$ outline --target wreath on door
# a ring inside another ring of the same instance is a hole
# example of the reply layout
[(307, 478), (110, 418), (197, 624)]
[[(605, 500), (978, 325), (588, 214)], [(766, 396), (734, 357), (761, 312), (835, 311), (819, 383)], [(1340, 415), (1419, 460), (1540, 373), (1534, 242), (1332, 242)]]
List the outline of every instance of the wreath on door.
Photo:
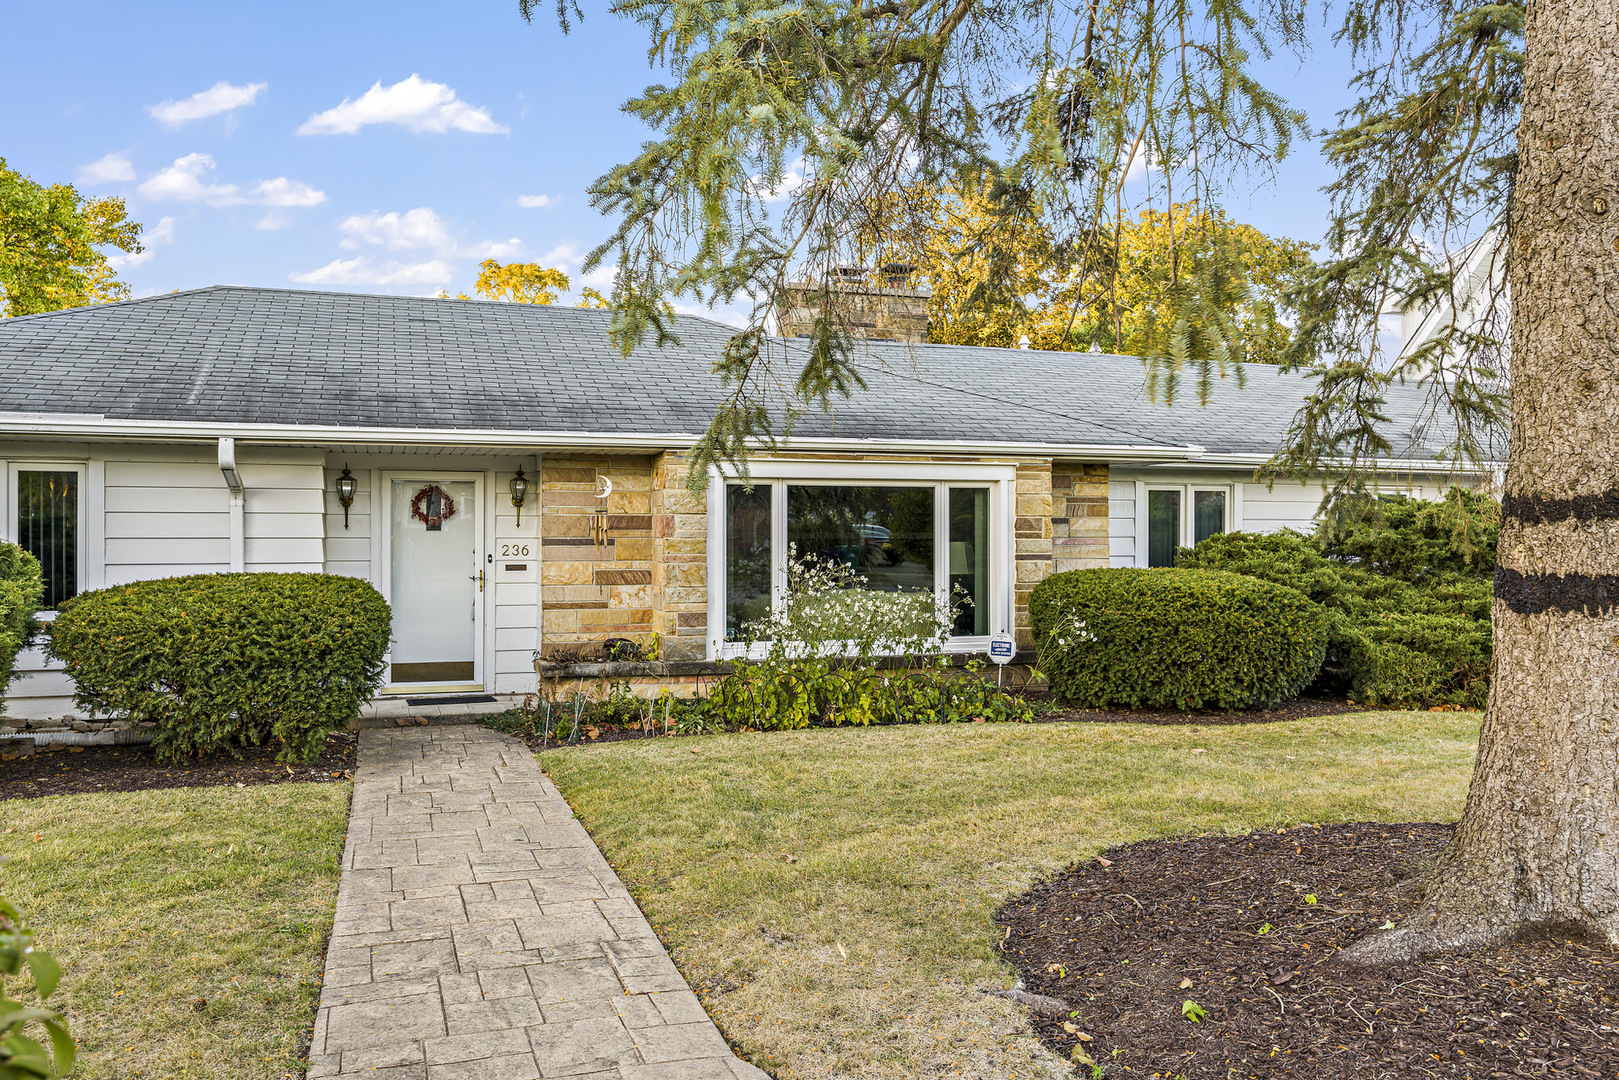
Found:
[(439, 485), (428, 485), (416, 493), (411, 503), (411, 518), (424, 522), (428, 530), (436, 531), (441, 529), (443, 521), (453, 516), (456, 512), (454, 501)]

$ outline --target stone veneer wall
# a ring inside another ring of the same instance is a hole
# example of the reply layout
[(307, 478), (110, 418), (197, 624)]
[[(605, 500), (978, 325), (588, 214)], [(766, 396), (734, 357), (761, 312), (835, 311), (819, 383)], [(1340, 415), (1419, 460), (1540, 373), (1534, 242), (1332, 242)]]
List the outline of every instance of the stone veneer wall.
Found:
[[(541, 653), (598, 645), (608, 637), (627, 637), (646, 647), (657, 633), (663, 661), (701, 660), (707, 655), (707, 500), (691, 496), (684, 487), (687, 469), (680, 452), (666, 452), (656, 457), (604, 456), (547, 457), (542, 463), (540, 490), (542, 621)], [(1033, 588), (1053, 571), (1108, 566), (1107, 465), (1053, 465), (1049, 458), (1019, 461), (1016, 474), (1014, 628), (1019, 647), (1033, 647), (1027, 607)], [(608, 502), (608, 540), (598, 548), (591, 536), (598, 474), (611, 478), (615, 489)]]
[(1028, 601), (1033, 589), (1051, 572), (1053, 563), (1052, 500), (1052, 463), (1050, 458), (1019, 462), (1016, 470), (1014, 620), (1013, 633), (1019, 649), (1032, 648), (1034, 644), (1028, 613)]
[(1107, 568), (1110, 564), (1109, 547), (1108, 464), (1061, 465), (1054, 469), (1052, 479), (1053, 512), (1052, 516), (1054, 572), (1078, 569)]
[[(547, 457), (542, 460), (539, 489), (542, 625), (540, 638), (542, 654), (600, 643), (610, 637), (625, 637), (646, 645), (654, 628), (654, 551), (652, 501), (653, 467), (650, 458), (631, 456)], [(607, 540), (599, 546), (592, 537), (594, 514), (603, 504), (595, 495), (598, 474), (611, 479), (614, 488), (606, 503)]]
[(681, 453), (668, 451), (656, 458), (652, 466), (650, 501), (653, 526), (652, 590), (651, 594), (653, 625), (661, 640), (662, 659), (672, 661), (697, 660), (706, 657), (708, 607), (707, 556), (708, 525), (706, 499), (693, 497), (684, 486), (689, 471)]

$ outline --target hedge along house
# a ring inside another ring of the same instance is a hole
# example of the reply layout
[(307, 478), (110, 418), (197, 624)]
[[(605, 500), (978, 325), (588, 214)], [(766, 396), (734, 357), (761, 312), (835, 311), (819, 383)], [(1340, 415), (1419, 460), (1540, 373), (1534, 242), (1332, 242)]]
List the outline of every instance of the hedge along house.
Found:
[[(1305, 395), (1307, 380), (1250, 367), (1245, 388), (1222, 381), (1207, 407), (1150, 403), (1136, 358), (864, 341), (870, 388), (826, 414), (802, 415), (788, 440), (751, 462), (752, 488), (715, 474), (703, 499), (688, 494), (685, 454), (723, 396), (712, 370), (731, 328), (697, 317), (678, 320), (679, 344), (620, 356), (607, 339), (607, 311), (235, 287), (216, 287), (0, 322), (0, 535), (37, 553), (46, 569), (48, 608), (86, 589), (186, 573), (269, 570), (347, 574), (370, 580), (392, 604), (396, 623), (384, 694), (534, 691), (539, 655), (595, 654), (615, 637), (658, 648), (670, 680), (733, 653), (737, 625), (784, 600), (788, 550), (858, 564), (875, 590), (963, 590), (973, 601), (956, 624), (953, 649), (983, 650), (990, 634), (1009, 630), (1030, 646), (1025, 604), (1034, 584), (1057, 569), (1168, 564), (1176, 548), (1221, 530), (1309, 527), (1321, 493), (1316, 485), (1253, 483)], [(1423, 436), (1421, 394), (1392, 397), (1390, 487), (1435, 496), (1447, 482)], [(33, 648), (7, 702), (15, 717), (57, 716), (70, 709), (71, 686)], [(791, 357), (803, 343), (777, 339)]]

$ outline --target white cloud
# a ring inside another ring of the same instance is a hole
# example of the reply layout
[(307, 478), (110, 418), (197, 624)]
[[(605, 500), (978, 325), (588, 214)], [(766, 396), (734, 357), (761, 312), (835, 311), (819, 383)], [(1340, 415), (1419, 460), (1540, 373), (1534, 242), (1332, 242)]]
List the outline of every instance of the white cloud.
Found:
[(239, 203), (242, 199), (236, 186), (231, 184), (212, 184), (204, 181), (203, 176), (217, 167), (210, 154), (192, 153), (176, 160), (173, 165), (150, 176), (139, 188), (142, 194), (154, 200), (201, 201), (216, 205)]
[(454, 247), (454, 240), (447, 223), (429, 207), (421, 207), (403, 213), (397, 212), (352, 215), (339, 223), (339, 230), (346, 235), (339, 246), (352, 250), (364, 244), (379, 245), (391, 250), (430, 249), (437, 251), (448, 251)]
[(143, 250), (138, 253), (115, 255), (108, 257), (108, 263), (113, 269), (121, 271), (144, 264), (152, 259), (155, 253), (152, 249), (175, 242), (175, 219), (170, 216), (163, 216), (155, 226), (143, 232), (140, 238)]
[(142, 233), (141, 240), (143, 246), (163, 245), (173, 243), (175, 239), (175, 232), (174, 228), (175, 220), (172, 216), (164, 216), (159, 221), (157, 225), (150, 230)]
[(452, 278), (452, 268), (442, 258), (413, 263), (395, 261), (375, 262), (367, 255), (348, 260), (338, 259), (316, 270), (288, 275), (292, 281), (306, 284), (396, 286), (432, 286), (445, 284)]
[(265, 231), (274, 231), (285, 227), (292, 221), (288, 216), (278, 211), (271, 211), (253, 223), (253, 227), (258, 230)]
[(353, 134), (368, 124), (397, 124), (415, 132), (443, 133), (453, 128), (473, 133), (494, 134), (506, 133), (509, 129), (494, 122), (487, 111), (459, 100), (454, 90), (446, 85), (423, 80), (415, 73), (408, 78), (385, 88), (379, 80), (357, 100), (345, 98), (339, 105), (313, 116), (296, 130), (301, 135), (332, 134)]
[(519, 206), (523, 208), (543, 208), (552, 204), (553, 200), (551, 196), (544, 194), (519, 196), (517, 201)]
[(429, 207), (420, 207), (409, 211), (352, 215), (340, 222), (339, 229), (344, 235), (339, 246), (346, 250), (356, 250), (366, 245), (375, 245), (394, 251), (429, 251), (440, 257), (507, 258), (520, 254), (526, 249), (521, 239), (514, 237), (504, 241), (488, 240), (468, 245), (462, 244), (449, 223)]
[(617, 270), (617, 264), (599, 266), (593, 271), (580, 277), (577, 284), (582, 287), (590, 287), (605, 293), (612, 288)]
[(177, 127), (186, 122), (206, 118), (254, 104), (257, 94), (267, 87), (267, 83), (254, 83), (238, 86), (222, 81), (207, 89), (177, 101), (171, 100), (147, 107), (147, 111), (155, 118), (168, 126)]
[(139, 188), (140, 193), (150, 199), (198, 202), (213, 206), (254, 205), (289, 207), (309, 207), (325, 201), (325, 193), (305, 183), (284, 177), (263, 181), (244, 191), (236, 184), (210, 182), (216, 165), (212, 156), (204, 153), (192, 153), (176, 160), (173, 165), (150, 176)]
[(474, 245), (464, 251), (464, 254), (476, 259), (505, 259), (522, 254), (526, 247), (519, 238), (514, 237), (504, 241), (484, 241)]
[(115, 151), (94, 162), (79, 167), (78, 174), (78, 183), (86, 185), (93, 185), (118, 182), (133, 181), (136, 177), (135, 171), (127, 153)]
[(537, 260), (540, 265), (565, 269), (579, 262), (581, 254), (576, 244), (565, 240), (548, 251)]
[(325, 193), (304, 182), (292, 180), (284, 176), (260, 182), (250, 192), (247, 201), (259, 205), (285, 207), (305, 207), (317, 205), (325, 201)]

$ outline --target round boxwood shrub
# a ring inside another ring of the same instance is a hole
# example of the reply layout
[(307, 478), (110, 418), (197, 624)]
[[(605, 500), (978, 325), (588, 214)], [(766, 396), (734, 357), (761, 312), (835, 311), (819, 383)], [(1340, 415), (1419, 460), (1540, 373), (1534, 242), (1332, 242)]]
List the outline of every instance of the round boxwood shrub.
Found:
[(279, 746), (277, 761), (308, 761), (319, 754), (326, 733), (348, 724), (381, 683), (391, 624), (390, 608), (372, 585), (351, 577), (305, 573), (228, 573), (151, 580), (84, 593), (65, 604), (50, 628), (50, 649), (76, 683), (75, 701), (96, 712), (156, 723), (155, 751), (165, 761), (269, 743)]
[(1079, 570), (1051, 575), (1032, 592), (1029, 609), (1042, 669), (1058, 699), (1088, 707), (1114, 706), (1239, 709), (1272, 706), (1295, 695), (1314, 678), (1326, 652), (1327, 622), (1323, 611), (1296, 590), (1228, 572), (1161, 568)]
[(8, 685), (17, 678), (16, 659), (37, 628), (35, 617), (42, 598), (42, 581), (39, 563), (32, 555), (15, 544), (0, 540), (0, 716), (4, 716), (4, 697)]

